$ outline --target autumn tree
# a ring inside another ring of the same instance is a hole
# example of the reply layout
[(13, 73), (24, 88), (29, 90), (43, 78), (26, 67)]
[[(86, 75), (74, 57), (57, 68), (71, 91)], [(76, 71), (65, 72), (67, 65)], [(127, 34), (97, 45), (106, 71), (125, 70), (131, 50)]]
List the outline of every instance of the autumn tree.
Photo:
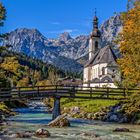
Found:
[(123, 29), (119, 37), (120, 53), (121, 51), (122, 56), (123, 57), (118, 60), (118, 62), (123, 75), (123, 85), (126, 87), (134, 87), (140, 84), (140, 0), (136, 0), (133, 4), (133, 8), (128, 11), (127, 12), (122, 14), (123, 25)]
[(3, 26), (4, 25), (4, 21), (6, 17), (6, 10), (4, 6), (3, 7), (2, 3), (0, 3), (0, 26)]
[[(3, 70), (2, 70), (0, 66), (0, 87), (9, 87), (10, 86), (10, 82), (9, 82), (4, 74)], [(4, 25), (4, 21), (6, 17), (6, 10), (4, 6), (3, 7), (2, 3), (0, 3), (0, 27)], [(4, 36), (0, 31), (0, 46), (3, 44), (1, 43)], [(0, 55), (0, 60), (1, 60), (0, 63), (1, 65), (2, 59)], [(1, 55), (2, 49), (2, 48), (0, 48), (0, 53)]]
[(58, 77), (57, 70), (55, 68), (49, 67), (48, 72), (48, 80), (50, 81), (51, 85), (57, 85), (58, 84), (58, 80), (59, 76)]
[[(0, 3), (0, 26), (3, 26), (4, 25), (4, 22), (6, 18), (6, 10), (4, 6), (2, 5), (2, 3)], [(3, 37), (3, 34), (2, 33), (0, 33), (0, 39)], [(1, 40), (0, 40), (1, 41)]]

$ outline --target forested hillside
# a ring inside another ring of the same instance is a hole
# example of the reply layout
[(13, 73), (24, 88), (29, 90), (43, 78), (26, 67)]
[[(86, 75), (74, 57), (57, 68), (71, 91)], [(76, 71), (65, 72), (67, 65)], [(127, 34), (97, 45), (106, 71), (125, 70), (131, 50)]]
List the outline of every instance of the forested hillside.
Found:
[[(47, 78), (48, 76), (48, 66), (42, 63), (41, 61), (35, 60), (24, 55), (23, 55), (8, 51), (5, 47), (1, 47), (0, 50), (0, 86), (10, 86), (8, 85), (15, 86), (26, 86), (29, 84), (34, 85), (38, 82), (42, 80)], [(9, 84), (6, 84), (7, 83)]]
[(76, 77), (80, 76), (75, 74), (77, 73), (70, 73), (66, 71), (63, 71), (49, 64), (46, 64), (39, 60), (28, 57), (25, 55), (13, 52), (7, 50), (6, 47), (0, 47), (0, 87), (15, 86), (26, 86), (30, 85), (32, 86), (44, 84), (50, 84), (48, 78), (49, 80), (49, 75), (50, 71), (55, 71), (57, 74), (59, 78), (65, 77), (68, 76)]

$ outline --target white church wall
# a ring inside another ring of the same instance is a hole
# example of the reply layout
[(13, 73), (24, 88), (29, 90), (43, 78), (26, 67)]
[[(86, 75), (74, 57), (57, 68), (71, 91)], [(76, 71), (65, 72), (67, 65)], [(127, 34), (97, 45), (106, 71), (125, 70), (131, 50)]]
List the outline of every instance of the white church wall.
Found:
[(102, 48), (101, 47), (101, 39), (96, 37), (94, 38), (90, 38), (89, 43), (89, 61), (91, 59), (96, 51), (95, 48), (95, 42), (98, 42), (98, 49)]
[(93, 44), (93, 40), (91, 38), (89, 41), (89, 60), (92, 58), (93, 54), (93, 46), (92, 48)]
[(83, 78), (84, 82), (86, 82), (88, 78), (88, 68), (84, 68), (83, 74)]
[(106, 87), (113, 88), (117, 88), (116, 84), (115, 86), (114, 83), (95, 83), (85, 84), (84, 82), (83, 86), (84, 87), (82, 88), (86, 90), (88, 88), (84, 88), (85, 87)]
[[(91, 80), (96, 78), (100, 78), (100, 75), (102, 75), (102, 68), (105, 68), (107, 65), (107, 63), (101, 63), (103, 64), (99, 64), (92, 66), (91, 76)], [(107, 74), (107, 71), (105, 71), (105, 74)]]
[(84, 77), (83, 81), (84, 79), (84, 82), (86, 82), (90, 80), (91, 70), (91, 68), (90, 67), (86, 67), (85, 69), (84, 67), (83, 77)]
[[(117, 88), (116, 84), (115, 86), (114, 83), (90, 83), (90, 87), (104, 87)], [(88, 86), (89, 86), (89, 85), (88, 84)]]
[[(111, 78), (114, 80), (121, 80), (120, 79), (120, 75), (118, 73), (118, 69), (116, 66), (116, 68), (114, 67), (107, 67), (107, 63), (101, 63), (103, 64), (98, 64), (91, 67), (88, 67), (84, 68), (84, 82), (89, 82), (87, 81), (92, 80), (96, 78), (100, 79), (100, 80), (107, 75), (108, 76)], [(105, 86), (109, 87), (116, 88), (116, 84), (115, 86), (114, 83), (99, 83), (101, 84), (97, 83), (90, 83), (90, 85), (88, 84), (84, 84), (83, 86), (100, 87), (107, 87)], [(105, 72), (104, 75), (102, 75), (102, 68), (105, 68)], [(116, 74), (114, 79), (112, 77), (112, 76), (115, 72), (116, 73), (118, 74)]]
[(108, 67), (107, 70), (108, 75), (113, 79), (118, 81), (122, 80), (119, 78), (121, 77), (120, 74), (119, 68), (115, 67)]

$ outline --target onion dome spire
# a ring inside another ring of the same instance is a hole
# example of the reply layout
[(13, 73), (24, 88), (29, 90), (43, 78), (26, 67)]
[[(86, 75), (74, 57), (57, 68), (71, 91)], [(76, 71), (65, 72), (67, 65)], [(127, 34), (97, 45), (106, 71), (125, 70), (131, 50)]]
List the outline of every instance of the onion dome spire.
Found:
[(98, 28), (98, 19), (96, 9), (95, 10), (95, 15), (93, 19), (93, 30), (91, 36), (92, 37), (100, 37), (101, 36), (100, 32)]

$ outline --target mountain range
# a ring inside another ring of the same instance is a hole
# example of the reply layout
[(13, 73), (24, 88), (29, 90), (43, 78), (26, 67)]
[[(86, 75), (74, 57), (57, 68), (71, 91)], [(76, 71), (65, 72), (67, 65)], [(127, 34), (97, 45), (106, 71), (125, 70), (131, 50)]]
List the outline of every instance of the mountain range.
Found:
[[(36, 58), (42, 60), (43, 62), (52, 64), (55, 66), (67, 71), (78, 72), (82, 71), (84, 65), (88, 59), (88, 54), (89, 36), (83, 35), (81, 35), (75, 38), (72, 38), (69, 33), (65, 32), (61, 34), (60, 34), (59, 38), (55, 39), (51, 39), (44, 36), (36, 29), (19, 28), (9, 33), (9, 34), (6, 40), (4, 40), (4, 45), (10, 45), (9, 50), (20, 53), (23, 53), (34, 58)], [(113, 48), (116, 54), (118, 55), (118, 47), (116, 46), (112, 43), (115, 38), (121, 30), (122, 28), (122, 23), (119, 15), (115, 15), (104, 22), (100, 27), (102, 43), (102, 47), (108, 44), (113, 44)]]

